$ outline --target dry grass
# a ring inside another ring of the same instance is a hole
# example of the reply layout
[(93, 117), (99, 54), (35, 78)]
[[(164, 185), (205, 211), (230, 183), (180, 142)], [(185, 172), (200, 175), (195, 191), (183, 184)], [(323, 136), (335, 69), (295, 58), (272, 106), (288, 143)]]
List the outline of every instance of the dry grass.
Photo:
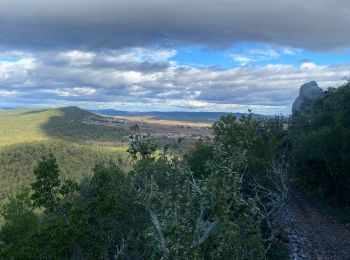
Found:
[(157, 124), (171, 126), (177, 126), (196, 127), (211, 127), (212, 125), (211, 123), (199, 122), (194, 122), (180, 121), (172, 120), (154, 119), (156, 118), (150, 116), (138, 117), (117, 116), (116, 116), (115, 117), (115, 118), (122, 119), (126, 120), (130, 122), (140, 122), (153, 124)]

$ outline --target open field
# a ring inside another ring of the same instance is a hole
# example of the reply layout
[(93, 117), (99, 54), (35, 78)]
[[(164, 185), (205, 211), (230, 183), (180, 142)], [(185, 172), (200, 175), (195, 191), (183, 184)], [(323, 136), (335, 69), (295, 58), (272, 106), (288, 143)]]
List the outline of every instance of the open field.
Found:
[(48, 121), (50, 117), (57, 116), (63, 116), (63, 112), (56, 109), (30, 109), (32, 110), (24, 109), (16, 109), (12, 110), (0, 111), (0, 147), (3, 146), (19, 143), (25, 143), (29, 142), (38, 141), (48, 140), (49, 138), (45, 133), (42, 127)]
[[(212, 137), (211, 123), (195, 122), (180, 121), (172, 120), (166, 120), (156, 119), (152, 117), (116, 116), (118, 117), (112, 117), (92, 118), (83, 122), (90, 125), (100, 125), (114, 127), (121, 130), (130, 130), (133, 126), (138, 125), (140, 132), (144, 134), (149, 134), (160, 141), (175, 141), (179, 138), (183, 139), (186, 143), (190, 144), (200, 139), (210, 140)], [(124, 136), (124, 141), (126, 141), (128, 136)]]
[(138, 123), (140, 122), (144, 123), (155, 124), (171, 126), (179, 126), (198, 127), (203, 127), (201, 128), (207, 127), (211, 127), (213, 123), (199, 122), (180, 121), (174, 120), (156, 119), (155, 117), (149, 116), (135, 116), (137, 117), (129, 116), (115, 116), (115, 118), (123, 119), (128, 121), (130, 122), (134, 122)]

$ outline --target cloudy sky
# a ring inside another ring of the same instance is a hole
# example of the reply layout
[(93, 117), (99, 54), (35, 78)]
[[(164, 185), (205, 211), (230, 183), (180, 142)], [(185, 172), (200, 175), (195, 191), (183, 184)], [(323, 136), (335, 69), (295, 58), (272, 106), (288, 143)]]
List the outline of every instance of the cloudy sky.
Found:
[(350, 1), (346, 0), (107, 0), (0, 0), (0, 107), (39, 107), (76, 105), (86, 108), (110, 108), (139, 111), (159, 110), (208, 111), (246, 111), (250, 107), (255, 113), (274, 114), (289, 114), (292, 102), (298, 94), (299, 85), (315, 79), (322, 88), (339, 85), (345, 78), (350, 76)]

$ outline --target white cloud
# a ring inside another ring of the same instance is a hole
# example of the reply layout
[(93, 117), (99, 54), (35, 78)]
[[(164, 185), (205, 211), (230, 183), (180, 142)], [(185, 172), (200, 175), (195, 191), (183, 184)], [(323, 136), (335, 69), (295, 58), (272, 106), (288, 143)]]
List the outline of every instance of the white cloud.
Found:
[(130, 49), (113, 51), (107, 52), (103, 54), (99, 57), (100, 59), (109, 62), (116, 63), (129, 62), (127, 63), (134, 62), (165, 62), (172, 57), (176, 55), (176, 50), (172, 49), (159, 49), (159, 50), (147, 48), (132, 48)]
[(70, 65), (77, 66), (85, 65), (89, 65), (92, 61), (93, 59), (96, 55), (96, 53), (92, 52), (85, 52), (77, 50), (71, 50), (73, 51), (62, 52), (58, 54), (55, 58), (59, 61), (66, 61), (70, 63)]
[(9, 97), (13, 96), (13, 98), (16, 94), (16, 91), (1, 90), (0, 88), (0, 97)]
[(240, 55), (233, 55), (235, 54), (231, 55), (231, 56), (235, 62), (239, 63), (241, 66), (245, 66), (256, 61), (255, 59)]
[[(319, 65), (308, 62), (297, 66), (282, 64), (270, 64), (258, 66), (250, 66), (225, 69), (173, 65), (169, 60), (175, 52), (167, 50), (146, 50), (132, 56), (132, 62), (125, 58), (130, 54), (131, 50), (112, 52), (105, 51), (90, 53), (72, 51), (67, 52), (69, 58), (68, 65), (73, 58), (75, 66), (68, 66), (53, 60), (54, 54), (48, 53), (33, 54), (15, 62), (0, 62), (0, 95), (7, 98), (0, 100), (0, 105), (17, 102), (23, 105), (33, 104), (52, 103), (59, 105), (80, 104), (86, 107), (112, 106), (123, 109), (131, 109), (150, 110), (159, 109), (168, 110), (243, 111), (252, 108), (255, 112), (266, 113), (289, 113), (291, 104), (298, 93), (299, 86), (307, 81), (314, 80), (318, 81), (321, 87), (326, 88), (339, 82), (344, 77), (350, 75), (350, 64), (337, 65)], [(113, 64), (101, 62), (101, 60), (114, 59)]]
[(75, 87), (71, 88), (55, 89), (44, 89), (40, 91), (43, 93), (48, 93), (55, 94), (62, 97), (76, 96), (88, 96), (93, 95), (96, 91), (95, 89), (88, 87)]
[(280, 58), (285, 55), (290, 56), (296, 55), (301, 51), (295, 48), (285, 47), (268, 46), (248, 48), (244, 50), (231, 50), (229, 55), (234, 61), (242, 66), (250, 65), (259, 62), (266, 62), (274, 60), (278, 60)]
[[(315, 63), (309, 62), (305, 62), (300, 65), (300, 69), (307, 71), (308, 70), (312, 71), (316, 69), (318, 69), (318, 67)], [(322, 68), (320, 65), (319, 68)]]

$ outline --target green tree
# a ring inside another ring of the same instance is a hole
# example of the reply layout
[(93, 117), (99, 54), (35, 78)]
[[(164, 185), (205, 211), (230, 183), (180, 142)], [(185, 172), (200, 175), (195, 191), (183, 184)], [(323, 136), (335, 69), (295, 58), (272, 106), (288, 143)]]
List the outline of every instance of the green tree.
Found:
[(14, 197), (10, 197), (8, 202), (1, 207), (1, 215), (3, 218), (4, 223), (1, 228), (0, 237), (1, 244), (0, 245), (0, 255), (5, 258), (10, 259), (34, 259), (38, 254), (39, 248), (33, 246), (35, 235), (39, 227), (39, 218), (35, 213), (29, 193), (29, 189), (25, 189)]
[[(184, 161), (164, 155), (158, 157), (150, 156), (142, 157), (136, 164), (133, 176), (138, 191), (137, 200), (146, 210), (151, 220), (151, 225), (146, 228), (147, 244), (146, 256), (166, 259), (201, 258), (221, 259), (219, 258), (263, 259), (264, 255), (263, 244), (260, 232), (260, 220), (259, 209), (253, 199), (246, 200), (241, 192), (242, 176), (246, 161), (244, 151), (237, 149), (231, 151), (231, 157), (222, 157), (227, 154), (218, 143), (214, 153), (218, 155), (209, 165), (208, 177), (201, 180), (196, 180)], [(142, 147), (137, 145), (133, 147)]]
[(34, 206), (39, 207), (44, 207), (46, 211), (50, 212), (55, 211), (59, 203), (59, 199), (58, 195), (60, 186), (59, 173), (58, 165), (56, 159), (52, 153), (49, 153), (49, 155), (43, 157), (36, 168), (35, 167), (34, 173), (36, 180), (31, 186), (33, 190), (32, 198)]

